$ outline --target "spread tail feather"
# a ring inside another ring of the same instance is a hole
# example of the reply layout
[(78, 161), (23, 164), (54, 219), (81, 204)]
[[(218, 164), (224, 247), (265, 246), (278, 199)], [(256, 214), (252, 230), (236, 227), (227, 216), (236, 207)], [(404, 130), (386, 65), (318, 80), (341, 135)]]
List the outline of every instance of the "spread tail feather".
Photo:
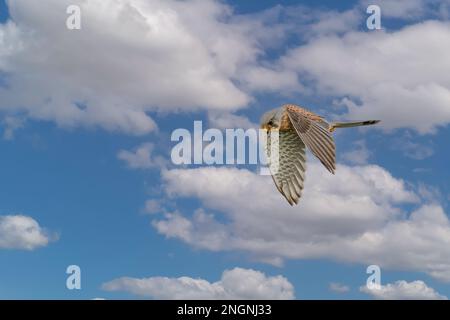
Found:
[(381, 121), (379, 120), (367, 120), (369, 121), (365, 121), (347, 122), (336, 122), (331, 124), (330, 127), (330, 132), (332, 132), (337, 128), (345, 128), (361, 126), (373, 125), (378, 123)]

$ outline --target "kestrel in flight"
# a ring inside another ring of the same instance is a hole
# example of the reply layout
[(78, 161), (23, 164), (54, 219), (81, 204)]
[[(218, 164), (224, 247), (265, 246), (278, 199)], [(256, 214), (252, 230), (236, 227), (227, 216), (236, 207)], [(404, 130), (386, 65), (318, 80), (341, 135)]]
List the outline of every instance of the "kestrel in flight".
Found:
[(352, 122), (339, 122), (329, 123), (321, 117), (301, 107), (291, 104), (287, 104), (264, 114), (261, 120), (261, 128), (268, 131), (266, 150), (270, 160), (271, 146), (271, 137), (270, 133), (275, 130), (279, 132), (279, 144), (278, 149), (279, 157), (277, 170), (271, 170), (272, 177), (278, 190), (286, 199), (290, 205), (297, 204), (301, 196), (304, 185), (306, 166), (306, 147), (315, 155), (330, 173), (334, 174), (336, 169), (335, 150), (335, 144), (331, 133), (337, 128), (341, 128), (372, 125), (378, 123), (380, 120), (375, 120)]

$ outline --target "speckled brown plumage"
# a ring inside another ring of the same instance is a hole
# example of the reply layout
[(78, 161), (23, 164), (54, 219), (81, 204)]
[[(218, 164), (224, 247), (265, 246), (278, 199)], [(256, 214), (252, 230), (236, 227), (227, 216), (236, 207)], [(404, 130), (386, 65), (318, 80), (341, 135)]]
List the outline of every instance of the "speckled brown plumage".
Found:
[(271, 110), (263, 116), (261, 127), (268, 130), (267, 153), (270, 163), (272, 142), (271, 134), (275, 132), (279, 134), (278, 153), (279, 157), (276, 168), (271, 165), (272, 176), (278, 190), (286, 199), (292, 205), (298, 203), (303, 191), (304, 185), (306, 166), (306, 147), (314, 154), (330, 173), (334, 174), (336, 169), (336, 150), (334, 141), (332, 135), (333, 129), (338, 128), (371, 125), (379, 122), (378, 120), (351, 122), (329, 123), (322, 117), (306, 109), (293, 104), (287, 104), (277, 109)]

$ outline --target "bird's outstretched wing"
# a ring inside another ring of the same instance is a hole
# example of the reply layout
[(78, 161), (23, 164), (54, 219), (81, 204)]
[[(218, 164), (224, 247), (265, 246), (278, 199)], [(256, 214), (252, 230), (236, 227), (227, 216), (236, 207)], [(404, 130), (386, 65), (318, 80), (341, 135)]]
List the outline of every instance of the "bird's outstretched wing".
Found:
[(294, 105), (287, 105), (286, 110), (287, 114), (292, 125), (298, 135), (302, 141), (330, 172), (334, 174), (336, 168), (335, 151), (335, 144), (330, 132), (326, 129), (324, 124), (325, 122), (322, 118), (312, 113)]
[[(279, 131), (278, 148), (278, 160), (276, 170), (273, 169), (272, 164), (270, 167), (273, 179), (279, 191), (287, 200), (292, 205), (297, 204), (301, 196), (304, 185), (306, 166), (306, 158), (305, 145), (294, 130), (290, 130), (288, 131)], [(268, 135), (266, 147), (267, 156), (270, 164), (272, 143), (270, 134)]]

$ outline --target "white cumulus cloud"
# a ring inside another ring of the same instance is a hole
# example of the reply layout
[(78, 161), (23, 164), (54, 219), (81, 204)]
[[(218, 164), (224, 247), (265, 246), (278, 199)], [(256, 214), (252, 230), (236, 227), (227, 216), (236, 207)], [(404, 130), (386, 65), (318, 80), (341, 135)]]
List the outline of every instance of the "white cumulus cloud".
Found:
[(397, 31), (357, 32), (349, 30), (345, 34), (316, 37), (307, 43), (289, 51), (279, 62), (287, 69), (295, 70), (312, 84), (315, 93), (340, 98), (342, 103), (348, 108), (348, 113), (342, 117), (354, 119), (381, 119), (383, 127), (387, 129), (404, 128), (413, 128), (421, 134), (433, 133), (440, 127), (450, 123), (450, 75), (446, 70), (450, 68), (450, 58), (446, 53), (450, 48), (450, 42), (445, 40), (450, 38), (450, 24), (446, 21), (427, 21), (407, 26)]
[[(166, 194), (170, 197), (199, 199), (204, 206), (191, 214), (182, 210), (164, 213), (163, 218), (153, 219), (153, 225), (157, 231), (171, 238), (176, 238), (198, 248), (216, 251), (236, 250), (247, 252), (262, 261), (279, 264), (285, 259), (300, 259), (323, 258), (365, 264), (374, 264), (393, 269), (422, 271), (442, 280), (450, 281), (450, 223), (442, 207), (435, 202), (421, 203), (419, 196), (400, 179), (393, 177), (387, 170), (375, 165), (350, 167), (340, 164), (336, 176), (331, 176), (319, 163), (311, 162), (308, 168), (304, 195), (298, 206), (290, 207), (277, 191), (270, 177), (258, 175), (245, 169), (221, 168), (176, 169), (162, 172)], [(403, 209), (405, 205), (414, 207), (409, 211)]]
[(363, 140), (358, 140), (353, 143), (354, 147), (353, 149), (342, 154), (342, 159), (351, 164), (360, 165), (362, 165), (367, 164), (370, 157), (372, 153), (371, 152), (367, 146), (366, 142)]
[(422, 281), (418, 280), (410, 282), (402, 280), (383, 285), (379, 288), (370, 289), (365, 286), (360, 287), (360, 291), (370, 295), (376, 299), (391, 300), (447, 300), (447, 297), (436, 292), (433, 288), (429, 287)]
[(28, 216), (20, 215), (6, 215), (4, 216), (0, 216), (0, 249), (17, 249), (32, 250), (36, 248), (45, 246), (50, 242), (51, 238), (42, 228), (36, 220)]
[[(144, 134), (156, 129), (156, 124), (148, 114), (153, 111), (171, 111), (204, 109), (222, 111), (231, 111), (246, 106), (252, 99), (250, 95), (234, 83), (243, 69), (256, 67), (266, 41), (283, 36), (276, 27), (267, 28), (260, 18), (249, 19), (236, 15), (229, 6), (219, 1), (129, 0), (93, 1), (71, 0), (43, 0), (35, 3), (24, 0), (7, 1), (11, 18), (6, 24), (0, 25), (0, 74), (5, 85), (0, 86), (0, 110), (12, 114), (19, 113), (35, 119), (49, 120), (66, 127), (93, 126), (135, 134)], [(69, 5), (78, 5), (81, 9), (81, 30), (67, 30), (66, 25), (66, 10)]]
[(163, 165), (164, 160), (160, 156), (153, 157), (152, 153), (154, 149), (154, 145), (151, 143), (144, 143), (132, 150), (133, 151), (125, 150), (120, 150), (117, 155), (118, 159), (119, 159), (125, 162), (129, 168), (134, 169), (147, 169), (152, 168), (159, 165)]
[[(446, 54), (450, 29), (448, 21), (428, 21), (412, 24), (396, 31), (355, 32), (365, 16), (360, 5), (343, 12), (310, 9), (302, 6), (286, 7), (278, 6), (255, 14), (237, 15), (231, 7), (219, 1), (131, 0), (93, 1), (69, 0), (44, 0), (34, 3), (24, 0), (7, 1), (12, 20), (0, 26), (0, 110), (9, 116), (49, 120), (66, 127), (93, 126), (139, 135), (148, 133), (158, 128), (150, 113), (208, 110), (211, 121), (224, 126), (228, 121), (219, 121), (219, 114), (246, 127), (253, 124), (242, 116), (236, 116), (233, 112), (250, 104), (258, 92), (270, 92), (286, 96), (298, 93), (330, 96), (339, 100), (349, 109), (345, 116), (353, 119), (380, 118), (385, 129), (413, 128), (422, 133), (431, 133), (450, 122), (449, 104), (450, 94), (449, 58)], [(409, 1), (402, 6), (386, 1), (382, 4), (385, 14), (395, 17), (420, 15), (431, 2)], [(69, 30), (65, 27), (67, 5), (79, 5), (81, 9), (82, 30)], [(271, 49), (284, 47), (291, 35), (302, 41), (300, 46), (291, 45), (277, 62), (267, 56)]]
[(294, 299), (294, 289), (291, 283), (283, 276), (266, 276), (264, 273), (250, 269), (236, 268), (224, 271), (220, 280), (212, 283), (206, 280), (202, 279), (187, 277), (171, 278), (165, 277), (135, 278), (125, 277), (113, 280), (102, 285), (102, 288), (107, 291), (125, 291), (139, 296), (150, 297), (156, 299)]

